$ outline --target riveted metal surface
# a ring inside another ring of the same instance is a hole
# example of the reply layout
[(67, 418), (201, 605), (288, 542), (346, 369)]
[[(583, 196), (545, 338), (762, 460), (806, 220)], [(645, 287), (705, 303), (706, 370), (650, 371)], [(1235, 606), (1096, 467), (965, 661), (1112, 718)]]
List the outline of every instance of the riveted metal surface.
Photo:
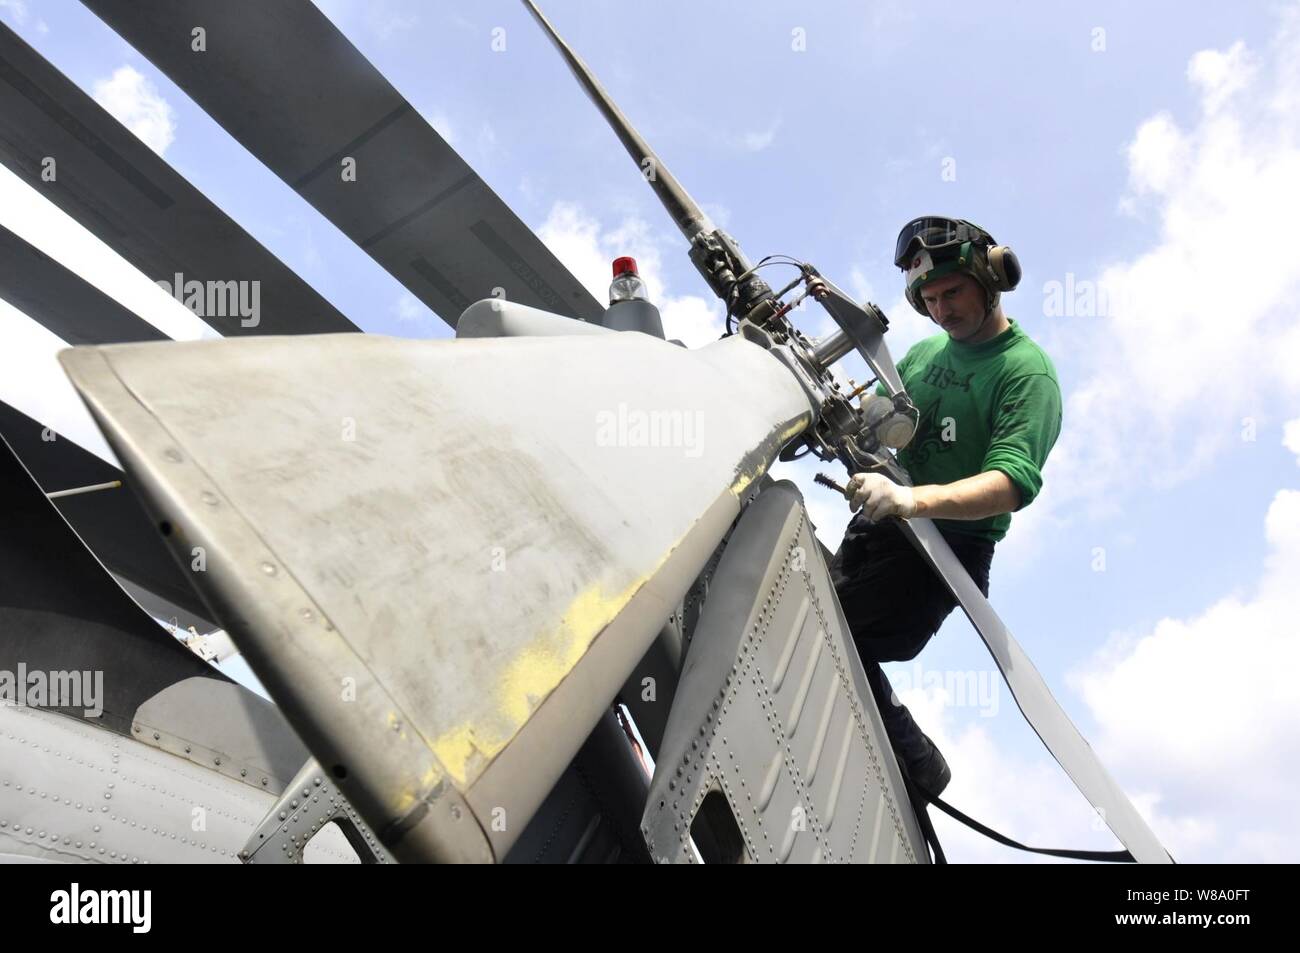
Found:
[[(307, 754), (306, 749), (288, 727), (278, 709), (241, 685), (204, 678), (192, 678), (173, 684), (145, 701), (137, 711), (131, 728), (133, 738), (275, 795), (279, 795)], [(211, 744), (219, 740), (220, 748)]]
[(612, 711), (607, 711), (599, 720), (590, 737), (543, 802), (504, 859), (505, 863), (533, 864), (648, 863), (650, 859), (639, 829), (649, 781)]
[(392, 863), (392, 857), (315, 759), (311, 758), (305, 763), (267, 813), (239, 854), (240, 859), (249, 864), (273, 864), (302, 863), (319, 836), (332, 829), (341, 832), (364, 863)]
[[(354, 334), (75, 349), (60, 356), (174, 546), (206, 545), (208, 570), (197, 581), (267, 689), (382, 840), (402, 859), (502, 858), (673, 611), (773, 458), (811, 419), (804, 395), (766, 351), (734, 336), (692, 352), (641, 334), (611, 334), (411, 342)], [(712, 422), (698, 454), (600, 438), (592, 394), (609, 406), (678, 407)], [(498, 807), (515, 820), (504, 832), (484, 828)], [(494, 548), (510, 555), (510, 573), (493, 571)], [(548, 393), (545, 401), (519, 402), (520, 390)], [(519, 467), (537, 475), (518, 496)], [(583, 375), (554, 375), (556, 366), (583, 367)], [(358, 426), (353, 440), (339, 426), (348, 419)]]
[[(46, 710), (0, 705), (0, 855), (72, 863), (234, 863), (248, 836), (275, 798), (180, 758), (71, 717)], [(355, 862), (356, 857), (339, 831), (321, 840), (313, 862)]]
[(75, 704), (63, 711), (87, 719), (93, 727), (115, 731), (276, 795), (308, 755), (305, 748), (273, 704), (236, 683), (183, 646), (127, 596), (54, 507), (4, 441), (0, 439), (0, 494), (11, 507), (0, 542), (0, 671), (77, 671), (102, 678), (101, 710), (89, 715)]
[(928, 856), (827, 573), (821, 553), (796, 489), (784, 480), (765, 488), (741, 517), (715, 572), (684, 665), (642, 825), (652, 856), (661, 861), (694, 862), (690, 830), (707, 796), (714, 791), (724, 796), (741, 837), (745, 862), (927, 862)]

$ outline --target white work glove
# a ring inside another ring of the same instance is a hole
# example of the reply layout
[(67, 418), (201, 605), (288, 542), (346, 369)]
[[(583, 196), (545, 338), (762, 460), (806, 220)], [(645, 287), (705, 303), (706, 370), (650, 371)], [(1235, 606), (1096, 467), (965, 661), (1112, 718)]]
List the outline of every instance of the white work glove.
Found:
[(846, 496), (849, 500), (851, 509), (857, 511), (860, 507), (871, 522), (876, 523), (891, 516), (906, 519), (914, 515), (916, 507), (912, 488), (894, 482), (880, 473), (859, 473), (852, 476), (846, 488)]

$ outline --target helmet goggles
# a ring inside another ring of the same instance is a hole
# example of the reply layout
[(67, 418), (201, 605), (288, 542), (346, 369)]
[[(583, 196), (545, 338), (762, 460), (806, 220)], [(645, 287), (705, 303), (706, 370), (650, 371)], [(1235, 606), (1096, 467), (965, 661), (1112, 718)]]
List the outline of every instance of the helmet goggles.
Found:
[(895, 266), (907, 270), (916, 251), (922, 248), (933, 251), (970, 241), (993, 243), (991, 236), (982, 229), (966, 221), (934, 216), (924, 216), (912, 220), (900, 231), (896, 245)]

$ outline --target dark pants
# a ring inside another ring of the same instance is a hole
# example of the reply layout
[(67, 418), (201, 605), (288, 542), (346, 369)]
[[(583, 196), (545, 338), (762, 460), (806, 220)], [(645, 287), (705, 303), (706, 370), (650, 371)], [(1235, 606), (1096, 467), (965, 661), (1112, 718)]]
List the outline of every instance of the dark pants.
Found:
[[(928, 748), (920, 730), (906, 707), (894, 701), (892, 689), (878, 662), (911, 660), (918, 654), (958, 603), (922, 556), (907, 539), (894, 519), (874, 525), (855, 515), (830, 566), (831, 577), (888, 734), (901, 758), (910, 764), (925, 756)], [(987, 597), (990, 566), (995, 543), (977, 536), (940, 531), (981, 592)]]

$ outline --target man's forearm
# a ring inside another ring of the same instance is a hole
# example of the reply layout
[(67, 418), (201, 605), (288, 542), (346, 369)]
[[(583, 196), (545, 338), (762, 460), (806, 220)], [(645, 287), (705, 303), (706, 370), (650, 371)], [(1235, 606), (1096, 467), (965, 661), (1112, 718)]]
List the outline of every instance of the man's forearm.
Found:
[(913, 488), (913, 497), (916, 503), (915, 517), (966, 520), (976, 520), (1013, 511), (1020, 505), (1019, 492), (1006, 474), (1000, 471), (988, 471), (948, 484), (921, 485)]

